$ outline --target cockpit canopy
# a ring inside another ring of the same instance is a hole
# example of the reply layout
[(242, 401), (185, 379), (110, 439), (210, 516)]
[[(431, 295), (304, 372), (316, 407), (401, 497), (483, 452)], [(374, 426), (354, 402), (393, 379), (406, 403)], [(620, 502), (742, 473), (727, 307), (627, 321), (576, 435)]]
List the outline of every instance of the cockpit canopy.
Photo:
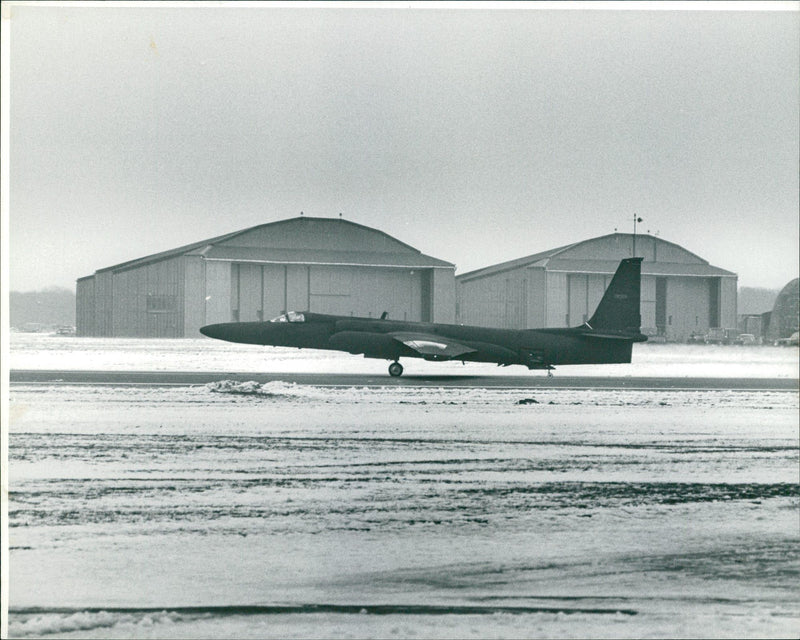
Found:
[(270, 322), (305, 322), (305, 318), (303, 313), (291, 311), (270, 320)]

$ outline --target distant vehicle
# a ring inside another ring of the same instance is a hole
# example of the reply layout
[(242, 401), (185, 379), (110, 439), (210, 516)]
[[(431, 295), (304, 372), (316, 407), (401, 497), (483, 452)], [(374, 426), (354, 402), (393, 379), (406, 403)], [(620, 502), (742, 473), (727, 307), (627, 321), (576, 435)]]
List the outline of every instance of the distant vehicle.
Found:
[(531, 369), (552, 369), (559, 364), (631, 363), (632, 343), (648, 340), (640, 331), (640, 277), (642, 257), (623, 259), (592, 317), (578, 327), (514, 330), (421, 322), (394, 321), (387, 319), (385, 313), (380, 319), (331, 315), (306, 312), (288, 312), (268, 322), (221, 323), (202, 327), (199, 331), (208, 337), (239, 343), (336, 350), (392, 361), (388, 373), (395, 378), (403, 373), (400, 357), (421, 358), (432, 361), (492, 362), (502, 366), (523, 365)]
[(692, 332), (688, 338), (687, 343), (692, 344), (706, 344), (706, 337), (704, 333), (698, 332)]
[(67, 325), (62, 325), (57, 327), (55, 331), (56, 335), (65, 336), (72, 336), (76, 335), (76, 327)]
[(29, 322), (22, 325), (19, 329), (21, 332), (30, 333), (39, 333), (45, 330), (45, 326), (41, 323)]
[(796, 346), (800, 345), (800, 332), (795, 331), (790, 337), (776, 340), (774, 344), (777, 346)]
[(738, 333), (736, 329), (724, 328), (710, 328), (705, 337), (705, 344), (718, 344), (727, 345), (732, 344)]
[(741, 333), (733, 340), (733, 344), (742, 346), (755, 345), (757, 342), (755, 337), (753, 334)]

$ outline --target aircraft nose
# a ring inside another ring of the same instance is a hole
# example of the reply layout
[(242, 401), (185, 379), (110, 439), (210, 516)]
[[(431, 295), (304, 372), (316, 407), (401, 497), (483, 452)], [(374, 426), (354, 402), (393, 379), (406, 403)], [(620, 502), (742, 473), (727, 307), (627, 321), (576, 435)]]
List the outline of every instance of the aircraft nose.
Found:
[(220, 339), (224, 339), (227, 333), (225, 324), (214, 324), (210, 325), (207, 325), (200, 328), (200, 332), (204, 335), (211, 338)]
[(268, 344), (263, 339), (268, 330), (269, 323), (255, 322), (246, 322), (242, 323), (234, 322), (207, 325), (200, 328), (200, 332), (207, 337), (231, 342), (251, 344)]

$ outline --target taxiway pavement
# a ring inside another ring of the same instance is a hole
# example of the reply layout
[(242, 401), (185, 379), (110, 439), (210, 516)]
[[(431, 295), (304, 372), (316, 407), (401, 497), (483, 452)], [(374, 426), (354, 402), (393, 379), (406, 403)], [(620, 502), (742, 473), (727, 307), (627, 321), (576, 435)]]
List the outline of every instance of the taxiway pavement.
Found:
[(581, 388), (677, 390), (731, 390), (798, 391), (798, 380), (794, 378), (724, 378), (668, 377), (555, 376), (551, 377), (538, 373), (525, 376), (510, 375), (485, 376), (463, 375), (409, 375), (393, 378), (385, 374), (379, 375), (323, 373), (245, 372), (124, 371), (69, 370), (10, 370), (11, 384), (85, 384), (169, 386), (205, 384), (220, 380), (255, 381), (261, 384), (276, 381), (306, 385), (348, 387), (423, 386), (485, 388)]

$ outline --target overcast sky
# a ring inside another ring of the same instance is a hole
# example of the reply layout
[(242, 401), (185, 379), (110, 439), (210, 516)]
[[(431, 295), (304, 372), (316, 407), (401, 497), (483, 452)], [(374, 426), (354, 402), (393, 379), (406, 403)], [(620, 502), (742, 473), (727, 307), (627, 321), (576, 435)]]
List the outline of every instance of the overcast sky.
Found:
[(380, 229), (432, 256), (455, 263), (459, 273), (615, 231), (631, 232), (634, 213), (644, 218), (637, 231), (655, 233), (738, 275), (740, 286), (781, 287), (798, 275), (798, 136), (800, 81), (800, 14), (795, 3), (782, 5), (792, 11), (712, 11), (512, 10), (399, 8), (327, 8), (123, 6), (4, 5), (4, 19), (10, 15), (10, 287), (16, 291), (66, 285), (100, 268), (242, 228), (299, 215), (338, 217)]

